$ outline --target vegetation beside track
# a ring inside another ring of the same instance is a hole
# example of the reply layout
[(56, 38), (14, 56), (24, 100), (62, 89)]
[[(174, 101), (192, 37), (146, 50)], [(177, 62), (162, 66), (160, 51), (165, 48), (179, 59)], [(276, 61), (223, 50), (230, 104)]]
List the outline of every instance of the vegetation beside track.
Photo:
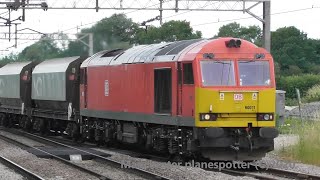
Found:
[(314, 121), (303, 121), (303, 122), (298, 119), (288, 119), (283, 126), (279, 128), (280, 132), (288, 134), (294, 134), (299, 136), (298, 143), (288, 147), (282, 148), (278, 153), (281, 157), (288, 160), (301, 162), (304, 163), (311, 164), (319, 166), (320, 164), (320, 122)]

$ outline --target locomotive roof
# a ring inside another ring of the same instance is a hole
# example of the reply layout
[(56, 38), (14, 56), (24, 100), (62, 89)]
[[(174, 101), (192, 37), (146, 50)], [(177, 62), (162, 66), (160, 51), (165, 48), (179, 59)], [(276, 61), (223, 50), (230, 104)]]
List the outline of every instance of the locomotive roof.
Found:
[(129, 49), (125, 50), (119, 50), (121, 49), (104, 51), (99, 52), (85, 60), (82, 64), (81, 67), (95, 66), (112, 65), (126, 64), (141, 63), (153, 62), (166, 61), (172, 61), (176, 60), (176, 56), (186, 49), (194, 44), (198, 44), (200, 42), (204, 39), (194, 39), (192, 40), (186, 40), (174, 42), (168, 42), (156, 44), (135, 46)]
[(61, 72), (65, 72), (69, 66), (69, 64), (76, 60), (80, 58), (80, 56), (74, 56), (76, 57), (58, 58), (44, 61), (36, 66), (33, 71), (33, 74), (42, 73), (46, 73)]
[(6, 65), (1, 68), (0, 69), (0, 75), (16, 75), (21, 73), (22, 69), (26, 66), (32, 62), (29, 61), (27, 62), (17, 62), (11, 63)]

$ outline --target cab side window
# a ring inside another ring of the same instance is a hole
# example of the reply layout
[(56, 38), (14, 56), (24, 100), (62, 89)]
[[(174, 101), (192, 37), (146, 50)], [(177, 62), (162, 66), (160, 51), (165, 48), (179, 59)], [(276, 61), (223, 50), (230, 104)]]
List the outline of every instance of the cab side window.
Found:
[(193, 70), (192, 63), (187, 63), (183, 64), (183, 84), (194, 84)]

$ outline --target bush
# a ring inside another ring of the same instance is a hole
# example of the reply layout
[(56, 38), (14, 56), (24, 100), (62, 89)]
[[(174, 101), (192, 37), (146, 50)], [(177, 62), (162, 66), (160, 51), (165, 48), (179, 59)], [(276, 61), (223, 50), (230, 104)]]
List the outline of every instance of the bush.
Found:
[(286, 158), (288, 158), (292, 160), (296, 160), (305, 163), (317, 165), (320, 165), (320, 138), (319, 134), (320, 130), (320, 123), (315, 121), (315, 122), (304, 123), (302, 126), (296, 127), (295, 128), (294, 133), (295, 133), (299, 136), (299, 140), (298, 143), (292, 146), (281, 151), (280, 154)]
[(314, 86), (307, 91), (305, 96), (304, 99), (305, 102), (309, 102), (320, 101), (320, 85), (318, 84)]
[(288, 98), (286, 97), (285, 101), (285, 105), (288, 106), (298, 106), (298, 99), (296, 98)]
[(277, 78), (277, 89), (285, 90), (286, 92), (286, 97), (289, 98), (294, 99), (292, 98), (297, 98), (295, 88), (297, 88), (300, 90), (301, 96), (302, 98), (307, 92), (307, 90), (317, 84), (320, 84), (320, 75), (308, 74), (302, 74), (304, 75), (294, 76), (286, 76)]

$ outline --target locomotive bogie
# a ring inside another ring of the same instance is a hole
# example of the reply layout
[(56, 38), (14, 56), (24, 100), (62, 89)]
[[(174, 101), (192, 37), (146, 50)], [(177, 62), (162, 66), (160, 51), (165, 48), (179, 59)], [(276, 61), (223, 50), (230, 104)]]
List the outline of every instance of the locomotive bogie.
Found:
[(193, 128), (183, 127), (168, 126), (153, 124), (141, 123), (124, 121), (112, 120), (93, 119), (85, 118), (82, 127), (80, 128), (84, 139), (89, 140), (96, 142), (100, 144), (114, 144), (118, 142), (125, 144), (137, 145), (138, 147), (148, 149), (152, 149), (157, 152), (160, 153), (178, 154), (185, 155), (190, 155), (195, 153), (197, 149), (197, 143), (193, 135)]

